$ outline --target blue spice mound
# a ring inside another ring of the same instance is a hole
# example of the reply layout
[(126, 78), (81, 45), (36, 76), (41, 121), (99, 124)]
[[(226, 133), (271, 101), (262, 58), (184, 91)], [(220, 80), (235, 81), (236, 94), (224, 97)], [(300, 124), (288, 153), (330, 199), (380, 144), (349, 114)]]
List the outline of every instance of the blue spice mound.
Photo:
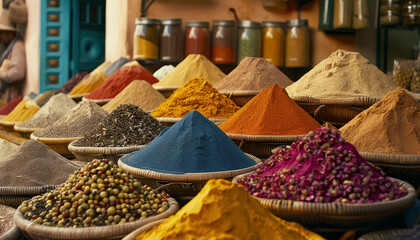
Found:
[(184, 118), (171, 127), (163, 130), (158, 137), (151, 142), (143, 149), (120, 159), (124, 163), (132, 167), (159, 172), (177, 174), (192, 173), (215, 172), (235, 170), (253, 166), (257, 163), (248, 157), (228, 138), (226, 134), (222, 131), (213, 123), (198, 112), (194, 110), (186, 115)]

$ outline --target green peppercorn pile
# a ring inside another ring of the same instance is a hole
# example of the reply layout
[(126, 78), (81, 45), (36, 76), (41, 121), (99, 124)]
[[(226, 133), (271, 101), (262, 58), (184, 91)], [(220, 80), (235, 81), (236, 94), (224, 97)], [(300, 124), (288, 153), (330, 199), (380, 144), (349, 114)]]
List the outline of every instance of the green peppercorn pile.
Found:
[(38, 224), (47, 226), (68, 227), (80, 227), (103, 226), (119, 224), (139, 220), (165, 212), (170, 207), (167, 199), (170, 195), (155, 192), (151, 187), (141, 185), (133, 176), (117, 166), (112, 161), (104, 160), (93, 160), (84, 167), (76, 171), (70, 176), (66, 182), (56, 189), (47, 193), (35, 197), (28, 201), (22, 202), (20, 211), (26, 219)]

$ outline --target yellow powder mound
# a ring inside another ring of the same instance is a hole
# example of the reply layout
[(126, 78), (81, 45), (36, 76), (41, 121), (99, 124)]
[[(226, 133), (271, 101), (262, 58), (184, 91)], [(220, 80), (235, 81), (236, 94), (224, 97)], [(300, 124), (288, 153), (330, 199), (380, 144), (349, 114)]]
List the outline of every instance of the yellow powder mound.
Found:
[(102, 72), (102, 70), (109, 66), (111, 63), (110, 61), (106, 61), (100, 65), (89, 74), (80, 81), (68, 94), (70, 97), (74, 95), (85, 94), (87, 94), (91, 92), (97, 88), (104, 82), (107, 77), (107, 75), (106, 74)]
[(220, 94), (209, 82), (201, 78), (193, 78), (182, 87), (177, 90), (164, 102), (157, 108), (156, 108), (152, 114), (153, 117), (182, 118), (191, 111), (196, 110), (206, 117), (209, 118), (226, 119), (233, 115), (239, 108), (235, 103), (224, 95)]
[(193, 78), (201, 78), (205, 79), (212, 84), (216, 83), (226, 76), (221, 70), (204, 56), (199, 54), (191, 54), (186, 57), (182, 62), (178, 64), (174, 70), (153, 86), (168, 87), (180, 87), (184, 85), (188, 81)]
[(6, 116), (4, 118), (0, 119), (5, 122), (22, 122), (27, 120), (35, 114), (40, 108), (35, 102), (29, 99), (24, 99)]
[(291, 98), (298, 95), (305, 95), (317, 98), (339, 99), (343, 98), (360, 97), (365, 97), (382, 98), (389, 92), (398, 87), (392, 79), (372, 64), (358, 52), (350, 52), (343, 50), (337, 50), (321, 62), (299, 80), (285, 89)]
[(162, 223), (149, 231), (139, 235), (135, 240), (150, 240), (154, 239), (167, 240), (219, 239), (228, 240), (243, 240), (266, 239), (275, 240), (279, 239), (308, 240), (323, 239), (322, 237), (306, 229), (298, 223), (290, 222), (280, 219), (275, 216), (261, 205), (258, 200), (254, 198), (248, 193), (244, 187), (222, 179), (213, 180), (208, 181), (207, 183), (197, 196), (186, 205), (175, 215), (170, 217)]

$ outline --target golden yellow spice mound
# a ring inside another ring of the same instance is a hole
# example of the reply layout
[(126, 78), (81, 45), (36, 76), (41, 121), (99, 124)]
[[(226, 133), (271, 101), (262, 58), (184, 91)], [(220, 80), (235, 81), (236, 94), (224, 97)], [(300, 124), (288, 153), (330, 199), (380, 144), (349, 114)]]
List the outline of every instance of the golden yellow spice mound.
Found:
[(153, 118), (154, 117), (182, 118), (191, 111), (196, 110), (206, 117), (216, 119), (226, 119), (233, 115), (236, 111), (240, 109), (235, 103), (224, 95), (220, 94), (209, 82), (201, 78), (193, 78), (187, 82), (184, 86), (175, 91), (170, 97), (157, 108), (156, 108), (152, 114)]
[(23, 99), (13, 110), (13, 111), (3, 118), (1, 120), (5, 122), (22, 122), (27, 120), (35, 114), (40, 108), (35, 102), (29, 99)]
[(100, 86), (105, 80), (108, 76), (104, 73), (103, 74), (102, 70), (109, 66), (112, 62), (106, 61), (100, 65), (89, 74), (84, 77), (68, 94), (70, 97), (74, 95), (85, 94), (87, 94), (91, 92)]
[(141, 233), (135, 240), (149, 240), (153, 239), (168, 240), (219, 239), (232, 240), (275, 239), (312, 240), (323, 239), (322, 237), (306, 229), (298, 223), (286, 221), (278, 218), (262, 206), (257, 199), (253, 198), (243, 186), (221, 179), (214, 179), (208, 181), (199, 194), (186, 205), (175, 215), (170, 217), (159, 225), (149, 231)]

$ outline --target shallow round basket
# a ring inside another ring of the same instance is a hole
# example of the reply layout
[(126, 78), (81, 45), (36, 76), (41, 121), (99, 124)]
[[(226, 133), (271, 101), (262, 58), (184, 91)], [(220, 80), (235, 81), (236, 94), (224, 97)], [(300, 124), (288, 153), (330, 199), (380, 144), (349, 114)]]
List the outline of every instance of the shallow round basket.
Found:
[(379, 167), (390, 176), (406, 181), (413, 185), (417, 189), (420, 185), (420, 155), (398, 154), (371, 153), (367, 152), (359, 152), (361, 156), (365, 158), (369, 162)]
[(43, 185), (45, 186), (29, 187), (0, 187), (0, 204), (6, 205), (11, 207), (16, 208), (24, 201), (30, 199), (35, 196), (39, 195), (54, 189), (58, 187), (59, 186), (53, 185)]
[[(159, 117), (154, 118), (164, 127), (170, 127), (182, 119), (183, 118), (173, 118)], [(228, 119), (207, 119), (209, 120), (215, 124), (217, 125), (222, 123), (226, 121)]]
[(95, 103), (99, 105), (100, 106), (102, 106), (106, 104), (112, 100), (113, 99), (87, 99), (85, 96), (84, 98), (83, 96), (82, 101), (90, 101)]
[(136, 237), (142, 233), (150, 230), (154, 227), (159, 225), (167, 219), (162, 219), (151, 223), (149, 223), (143, 226), (132, 232), (128, 235), (121, 240), (136, 240)]
[(26, 237), (35, 240), (62, 240), (60, 239), (97, 240), (101, 239), (108, 240), (121, 239), (128, 234), (136, 229), (145, 225), (161, 219), (165, 219), (174, 214), (179, 210), (179, 206), (175, 199), (169, 198), (168, 200), (169, 206), (168, 210), (158, 215), (147, 218), (147, 219), (121, 224), (106, 226), (79, 228), (51, 227), (45, 226), (33, 223), (25, 219), (20, 212), (20, 208), (18, 208), (14, 216), (15, 223)]
[(235, 91), (220, 91), (221, 94), (225, 95), (230, 99), (235, 102), (235, 104), (239, 106), (240, 107), (244, 106), (247, 103), (261, 91), (259, 90), (237, 90)]
[[(367, 229), (381, 221), (395, 217), (399, 213), (413, 205), (416, 200), (416, 191), (409, 183), (396, 179), (391, 180), (397, 181), (400, 185), (408, 190), (408, 194), (402, 198), (386, 202), (357, 204), (331, 203), (312, 203), (288, 200), (267, 199), (257, 198), (264, 207), (277, 216), (285, 220), (298, 222), (307, 227), (317, 231), (323, 231), (323, 229), (333, 229), (343, 231), (358, 229)], [(236, 183), (237, 179), (250, 174), (248, 173), (235, 177), (232, 181)]]
[(235, 134), (227, 133), (227, 136), (236, 143), (241, 150), (252, 155), (256, 156), (260, 158), (267, 158), (272, 155), (272, 150), (279, 146), (285, 145), (289, 145), (304, 135), (287, 135), (269, 136), (247, 135)]
[(82, 94), (68, 95), (68, 97), (72, 98), (76, 103), (80, 102), (82, 99), (84, 97), (90, 94), (88, 93), (84, 93)]
[(70, 150), (68, 149), (68, 145), (73, 141), (74, 141), (79, 139), (83, 137), (69, 138), (48, 138), (38, 137), (34, 135), (34, 133), (33, 132), (30, 136), (30, 140), (31, 139), (41, 142), (45, 144), (50, 148), (59, 154), (69, 159), (73, 159), (75, 157), (74, 156)]
[(14, 122), (4, 121), (0, 120), (0, 124), (6, 131), (11, 132), (15, 132), (14, 128), (15, 124), (19, 123), (21, 122)]
[(255, 166), (237, 170), (216, 172), (198, 173), (174, 174), (164, 173), (141, 169), (132, 167), (122, 162), (120, 158), (118, 162), (119, 167), (132, 174), (143, 184), (147, 185), (153, 188), (158, 188), (168, 193), (173, 197), (182, 197), (186, 198), (193, 197), (199, 193), (209, 179), (219, 179), (217, 178), (232, 180), (235, 176), (246, 173), (252, 172), (261, 161), (257, 158), (249, 154), (245, 154), (257, 163)]
[[(8, 231), (1, 235), (0, 236), (0, 240), (19, 240), (22, 235), (22, 234), (19, 228), (18, 229), (16, 225), (13, 225)], [(10, 207), (6, 206), (3, 206), (11, 212), (15, 211), (15, 208)], [(12, 220), (14, 219), (9, 219)]]
[(176, 90), (182, 86), (157, 86), (153, 85), (154, 89), (155, 89), (161, 93), (165, 98), (169, 98), (175, 90)]
[(15, 131), (20, 133), (20, 135), (24, 138), (30, 139), (30, 135), (35, 131), (39, 130), (43, 130), (45, 128), (31, 128), (21, 127), (17, 125), (14, 125), (14, 129)]
[(364, 109), (356, 107), (342, 106), (330, 105), (323, 105), (325, 104), (321, 105), (316, 109), (314, 113), (314, 117), (324, 123), (327, 122), (331, 123), (331, 124), (343, 126), (344, 125), (350, 121), (360, 113), (366, 109)]
[[(399, 235), (403, 234), (407, 234), (411, 231), (414, 231), (411, 229), (389, 229), (391, 230), (376, 231), (365, 234), (361, 236), (358, 240), (377, 240), (390, 239), (394, 239)], [(403, 238), (406, 239), (419, 239), (420, 237), (420, 233), (413, 233), (413, 236), (410, 238)]]
[(332, 105), (351, 106), (362, 107), (366, 108), (371, 106), (372, 105), (381, 100), (380, 98), (364, 97), (358, 97), (337, 99), (317, 98), (312, 97), (304, 95), (289, 95), (293, 100), (299, 102), (312, 103), (328, 105)]
[(107, 159), (113, 161), (117, 163), (119, 158), (126, 154), (137, 151), (145, 147), (146, 145), (133, 146), (123, 147), (83, 147), (75, 146), (74, 143), (78, 140), (71, 142), (68, 146), (69, 151), (79, 160), (88, 162), (94, 159)]
[(320, 104), (315, 103), (299, 102), (296, 101), (296, 105), (297, 104), (309, 114), (312, 116), (314, 116), (315, 111), (319, 108)]

